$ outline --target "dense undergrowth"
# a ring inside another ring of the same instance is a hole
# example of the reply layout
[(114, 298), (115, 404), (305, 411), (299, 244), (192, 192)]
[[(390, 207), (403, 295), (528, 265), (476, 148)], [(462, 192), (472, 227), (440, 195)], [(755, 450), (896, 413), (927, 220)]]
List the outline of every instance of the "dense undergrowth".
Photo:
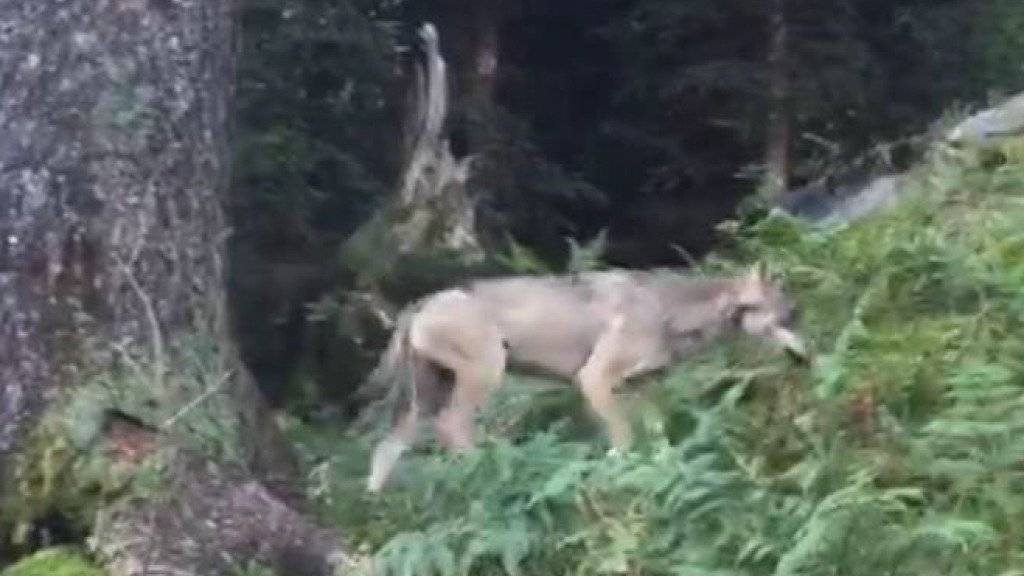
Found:
[(429, 440), (403, 460), (383, 495), (373, 498), (362, 493), (370, 435), (297, 425), (292, 430), (310, 463), (310, 491), (322, 505), (322, 513), (362, 546), (368, 571), (381, 574), (661, 574), (840, 575), (1024, 574), (1024, 157), (1008, 143), (1001, 163), (979, 163), (976, 156), (937, 146), (915, 172), (896, 206), (844, 228), (822, 230), (780, 215), (748, 219), (703, 266), (710, 271), (737, 269), (760, 257), (782, 272), (801, 308), (803, 329), (818, 354), (810, 368), (798, 367), (747, 340), (720, 343), (625, 395), (633, 408), (641, 438), (634, 450), (622, 456), (606, 455), (607, 444), (572, 388), (513, 377), (481, 415), (481, 447), (460, 457), (444, 454)]
[(40, 550), (33, 554), (22, 559), (15, 564), (0, 570), (0, 576), (105, 576), (105, 572), (93, 565), (83, 552), (72, 547), (60, 546)]

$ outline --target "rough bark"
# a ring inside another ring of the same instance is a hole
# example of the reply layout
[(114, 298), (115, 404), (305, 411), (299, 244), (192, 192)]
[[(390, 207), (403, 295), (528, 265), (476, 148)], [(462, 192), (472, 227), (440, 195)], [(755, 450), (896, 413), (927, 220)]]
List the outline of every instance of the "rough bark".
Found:
[(185, 574), (218, 576), (231, 573), (256, 562), (281, 574), (327, 575), (356, 564), (343, 550), (334, 534), (315, 525), (244, 471), (228, 464), (216, 463), (132, 423), (119, 420), (108, 436), (108, 451), (122, 464), (131, 459), (139, 463), (162, 461), (161, 484), (157, 497), (120, 499), (98, 512), (92, 545), (97, 556), (113, 574)]
[[(99, 375), (115, 370), (128, 375), (138, 391), (149, 394), (153, 407), (133, 414), (131, 406), (109, 406), (162, 430), (177, 434), (179, 418), (215, 396), (229, 397), (241, 483), (227, 483), (237, 490), (275, 474), (286, 484), (295, 464), (231, 345), (225, 316), (223, 253), (227, 230), (220, 202), (229, 174), (229, 108), (233, 85), (233, 6), (231, 0), (66, 0), (34, 2), (0, 2), (0, 205), (0, 487), (10, 488), (11, 476), (33, 458), (24, 454), (45, 415)], [(185, 398), (171, 383), (189, 382), (190, 376), (178, 373), (186, 361), (190, 336), (205, 335), (214, 343), (212, 369), (221, 375), (206, 393)], [(190, 490), (211, 490), (215, 479), (196, 477), (194, 484), (178, 484), (186, 501)], [(189, 559), (168, 549), (165, 565), (189, 573)], [(230, 540), (199, 541), (200, 546), (231, 548)], [(250, 512), (261, 509), (261, 494), (249, 500)]]
[(88, 1), (7, 3), (0, 5), (0, 55), (4, 89), (0, 106), (0, 189), (4, 190), (0, 224), (5, 241), (0, 263), (3, 296), (0, 311), (3, 428), (0, 432), (0, 455), (12, 449), (56, 391), (76, 384), (84, 373), (109, 365), (118, 354), (150, 365), (156, 385), (164, 378), (167, 337), (174, 331), (198, 327), (215, 328), (221, 317), (221, 252), (226, 230), (217, 196), (227, 172), (227, 102), (232, 74), (228, 46), (231, 36), (227, 2)]

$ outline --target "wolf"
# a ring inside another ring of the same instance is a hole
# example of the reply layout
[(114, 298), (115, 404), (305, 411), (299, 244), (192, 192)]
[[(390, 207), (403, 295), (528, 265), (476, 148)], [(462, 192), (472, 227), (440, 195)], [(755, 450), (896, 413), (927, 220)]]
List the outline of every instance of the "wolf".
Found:
[(509, 276), (481, 279), (432, 293), (409, 305), (399, 314), (389, 342), (367, 383), (394, 392), (395, 406), (388, 434), (375, 446), (366, 483), (367, 492), (379, 493), (401, 455), (414, 443), (420, 418), (432, 418), (438, 439), (449, 449), (460, 451), (473, 447), (473, 417), (485, 398), (501, 384), (506, 368), (521, 368), (547, 374), (576, 385), (606, 430), (613, 451), (627, 450), (631, 441), (630, 425), (616, 404), (614, 392), (622, 382), (668, 366), (707, 341), (732, 333), (743, 332), (763, 338), (799, 360), (807, 360), (807, 347), (793, 326), (796, 319), (794, 303), (760, 263), (746, 273), (727, 277), (706, 277), (666, 270), (611, 270), (547, 276)]

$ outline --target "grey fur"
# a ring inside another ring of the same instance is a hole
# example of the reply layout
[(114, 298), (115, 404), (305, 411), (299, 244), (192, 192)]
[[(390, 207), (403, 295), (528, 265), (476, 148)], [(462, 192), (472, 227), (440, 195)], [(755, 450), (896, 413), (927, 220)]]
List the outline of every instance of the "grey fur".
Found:
[(371, 379), (403, 394), (388, 437), (375, 452), (368, 490), (379, 490), (400, 452), (414, 440), (416, 421), (421, 416), (433, 417), (442, 440), (456, 450), (472, 446), (472, 415), (489, 392), (499, 385), (507, 365), (541, 372), (578, 384), (596, 415), (603, 419), (615, 448), (626, 448), (630, 433), (616, 406), (611, 392), (623, 381), (665, 367), (693, 351), (699, 345), (726, 334), (743, 331), (777, 343), (801, 358), (807, 356), (802, 341), (790, 327), (794, 307), (776, 282), (769, 281), (760, 266), (745, 276), (734, 278), (705, 278), (665, 271), (637, 271), (619, 270), (562, 276), (524, 276), (484, 279), (429, 295), (402, 312), (391, 341)]

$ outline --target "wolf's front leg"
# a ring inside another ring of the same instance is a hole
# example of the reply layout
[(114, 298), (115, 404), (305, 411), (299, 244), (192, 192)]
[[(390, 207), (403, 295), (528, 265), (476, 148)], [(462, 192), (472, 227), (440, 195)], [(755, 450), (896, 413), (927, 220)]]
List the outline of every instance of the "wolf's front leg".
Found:
[(595, 414), (603, 421), (613, 449), (620, 452), (627, 450), (631, 444), (632, 436), (629, 422), (615, 401), (614, 390), (617, 383), (601, 366), (587, 364), (579, 373), (578, 377), (581, 390)]
[(614, 395), (615, 389), (625, 380), (663, 365), (668, 359), (665, 347), (661, 339), (660, 324), (629, 318), (624, 313), (612, 318), (604, 332), (598, 339), (587, 361), (576, 375), (582, 392), (593, 410), (604, 421), (612, 446), (611, 453), (623, 453), (630, 447), (632, 440), (630, 423), (620, 409)]

